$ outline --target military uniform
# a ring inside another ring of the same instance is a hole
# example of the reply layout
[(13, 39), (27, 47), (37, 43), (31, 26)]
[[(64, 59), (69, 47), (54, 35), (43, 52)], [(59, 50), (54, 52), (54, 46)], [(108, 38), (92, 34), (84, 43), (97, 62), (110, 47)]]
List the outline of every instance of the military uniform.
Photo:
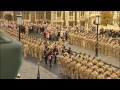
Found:
[(29, 49), (27, 44), (25, 43), (23, 46), (23, 51), (24, 57), (26, 60), (27, 54)]
[(79, 79), (79, 69), (81, 65), (79, 62), (75, 65), (75, 70), (74, 75), (75, 73), (75, 79)]
[(34, 57), (37, 58), (38, 56), (37, 57), (38, 53), (37, 55), (38, 45), (35, 41), (34, 46)]

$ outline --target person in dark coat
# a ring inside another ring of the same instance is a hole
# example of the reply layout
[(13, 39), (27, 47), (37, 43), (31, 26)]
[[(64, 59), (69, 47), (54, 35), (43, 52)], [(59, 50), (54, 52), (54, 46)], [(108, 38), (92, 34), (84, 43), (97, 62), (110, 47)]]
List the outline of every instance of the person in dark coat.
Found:
[(49, 63), (50, 64), (50, 68), (52, 68), (53, 55), (53, 50), (51, 49), (48, 55)]
[(67, 52), (68, 54), (72, 54), (72, 53), (70, 46)]
[(59, 40), (60, 36), (60, 31), (58, 31), (57, 40)]
[(47, 65), (48, 57), (49, 52), (48, 54), (49, 50), (49, 49), (46, 48), (44, 51), (45, 63), (45, 65)]
[(65, 39), (67, 42), (68, 36), (68, 32), (66, 30), (65, 35)]
[(65, 46), (63, 44), (62, 49), (62, 54), (65, 53)]
[(56, 46), (55, 47), (53, 50), (54, 56), (54, 64), (56, 64), (58, 52), (58, 50)]
[(20, 29), (21, 27), (21, 32), (24, 33), (25, 33), (25, 27), (26, 26), (22, 25), (21, 25)]

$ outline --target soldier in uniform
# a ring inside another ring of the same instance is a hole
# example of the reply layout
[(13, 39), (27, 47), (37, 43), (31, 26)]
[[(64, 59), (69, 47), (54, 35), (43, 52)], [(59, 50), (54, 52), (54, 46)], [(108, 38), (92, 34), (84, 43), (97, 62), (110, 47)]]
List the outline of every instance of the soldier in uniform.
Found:
[(24, 58), (26, 59), (28, 52), (29, 49), (27, 44), (25, 42), (23, 45), (23, 50)]
[(57, 56), (58, 64), (60, 67), (60, 73), (62, 73), (62, 65), (63, 55), (59, 55), (61, 56)]
[(71, 68), (70, 64), (72, 60), (72, 57), (67, 57), (65, 63), (66, 77), (67, 75), (69, 79), (70, 77), (70, 66)]
[(31, 47), (31, 53), (33, 59), (34, 56), (34, 40), (32, 40)]
[(43, 53), (41, 44), (39, 44), (38, 49), (38, 55), (40, 60), (42, 60), (42, 53)]
[(65, 52), (64, 55), (62, 62), (62, 66), (64, 75), (67, 75), (67, 69), (66, 71), (67, 67), (66, 69), (66, 62), (68, 57), (69, 59), (68, 55), (69, 56), (67, 52)]
[(37, 55), (38, 45), (36, 41), (35, 40), (34, 47), (34, 57), (37, 58), (38, 56), (37, 57), (38, 53)]
[(75, 66), (75, 68), (74, 75), (75, 79), (79, 79), (79, 69), (81, 65), (79, 61), (78, 61)]
[(74, 76), (75, 72), (75, 68), (76, 62), (76, 58), (73, 58), (73, 60), (70, 64), (70, 77), (73, 79), (75, 79), (75, 74)]

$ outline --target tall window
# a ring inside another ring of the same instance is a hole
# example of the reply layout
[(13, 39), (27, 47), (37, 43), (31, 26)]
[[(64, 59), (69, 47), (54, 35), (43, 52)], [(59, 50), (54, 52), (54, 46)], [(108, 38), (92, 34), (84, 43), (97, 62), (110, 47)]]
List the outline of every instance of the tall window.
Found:
[(40, 19), (40, 11), (36, 11), (36, 19)]
[(0, 19), (2, 19), (3, 13), (3, 11), (0, 11)]
[(44, 19), (44, 11), (36, 11), (36, 19)]
[(69, 14), (69, 16), (73, 16), (73, 11), (70, 11)]
[(57, 17), (61, 17), (61, 11), (57, 11)]
[(89, 11), (90, 14), (92, 14), (92, 11)]
[(81, 11), (81, 16), (84, 16), (84, 11)]
[(23, 19), (29, 19), (29, 11), (22, 11)]
[(44, 11), (41, 11), (41, 19), (44, 19)]

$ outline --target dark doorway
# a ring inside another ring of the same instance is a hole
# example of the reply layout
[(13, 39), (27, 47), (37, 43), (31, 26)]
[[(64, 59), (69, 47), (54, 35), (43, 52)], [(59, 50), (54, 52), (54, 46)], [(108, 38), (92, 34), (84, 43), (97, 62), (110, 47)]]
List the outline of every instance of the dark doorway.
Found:
[(12, 20), (13, 20), (13, 16), (10, 14), (6, 14), (4, 17), (4, 19), (9, 21)]

